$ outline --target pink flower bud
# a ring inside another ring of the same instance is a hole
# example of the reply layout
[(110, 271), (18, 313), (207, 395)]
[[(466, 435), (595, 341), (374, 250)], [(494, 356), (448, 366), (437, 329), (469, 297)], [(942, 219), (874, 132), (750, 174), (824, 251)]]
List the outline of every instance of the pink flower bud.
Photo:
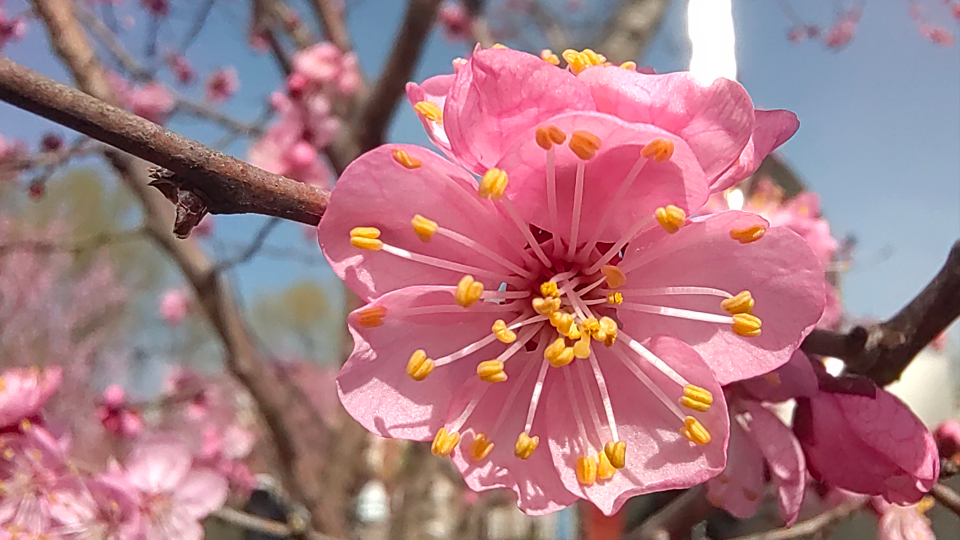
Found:
[(934, 437), (937, 443), (938, 449), (941, 457), (949, 459), (960, 454), (960, 423), (956, 420), (947, 420), (939, 425), (934, 433)]

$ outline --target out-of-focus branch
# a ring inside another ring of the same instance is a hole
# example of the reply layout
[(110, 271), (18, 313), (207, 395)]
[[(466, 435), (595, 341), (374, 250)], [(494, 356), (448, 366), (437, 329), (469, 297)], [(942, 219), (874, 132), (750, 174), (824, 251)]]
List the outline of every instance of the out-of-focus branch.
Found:
[[(151, 122), (57, 82), (4, 58), (0, 58), (0, 99), (82, 133), (124, 151), (173, 171), (182, 183), (181, 189), (194, 192), (205, 202), (208, 212), (226, 214), (251, 212), (274, 216), (307, 224), (317, 224), (329, 199), (328, 192), (267, 172), (167, 130)], [(95, 68), (77, 70), (76, 79), (81, 88), (89, 88), (91, 95), (107, 96), (111, 100), (112, 92), (104, 76), (98, 79), (89, 75), (92, 69), (103, 71), (97, 63)], [(91, 65), (92, 57), (70, 50), (60, 55), (71, 65), (84, 66)]]
[(866, 498), (843, 502), (835, 507), (807, 520), (800, 522), (789, 528), (774, 530), (740, 537), (734, 540), (789, 540), (809, 537), (838, 522), (850, 516), (860, 509), (866, 503)]
[(618, 63), (638, 59), (658, 30), (671, 0), (625, 0), (608, 20), (602, 33), (603, 39), (595, 49), (604, 54), (611, 62)]
[(56, 241), (44, 239), (33, 240), (27, 239), (17, 239), (0, 243), (0, 257), (9, 252), (28, 251), (45, 253), (54, 252), (77, 254), (96, 249), (109, 245), (141, 238), (145, 232), (143, 228), (138, 227), (134, 229), (125, 231), (107, 231), (80, 240), (64, 241)]
[(939, 483), (934, 485), (930, 493), (936, 501), (958, 516), (960, 516), (960, 494), (944, 484)]
[(531, 2), (528, 9), (532, 20), (543, 33), (552, 49), (558, 54), (569, 47), (569, 41), (563, 29), (557, 22), (553, 16), (546, 7), (540, 1), (536, 0)]
[(690, 489), (680, 495), (643, 522), (641, 526), (623, 536), (620, 540), (666, 540), (685, 537), (696, 524), (705, 520), (713, 513), (717, 511), (705, 497), (705, 490), (702, 485)]
[(361, 153), (383, 143), (385, 132), (391, 118), (419, 61), (423, 47), (433, 25), (441, 0), (410, 0), (405, 16), (395, 40), (390, 55), (380, 76), (362, 105), (355, 130)]
[(352, 46), (349, 34), (343, 16), (342, 9), (330, 0), (310, 0), (310, 3), (315, 13), (321, 28), (324, 38), (334, 44), (340, 51), (345, 53), (352, 50)]
[(882, 387), (897, 380), (915, 356), (929, 343), (949, 326), (960, 314), (960, 239), (952, 247), (946, 261), (940, 271), (924, 289), (895, 315), (888, 320), (866, 328), (857, 326), (846, 334), (816, 330), (804, 341), (803, 348), (805, 352), (818, 355), (836, 357), (844, 360), (851, 372), (869, 377)]

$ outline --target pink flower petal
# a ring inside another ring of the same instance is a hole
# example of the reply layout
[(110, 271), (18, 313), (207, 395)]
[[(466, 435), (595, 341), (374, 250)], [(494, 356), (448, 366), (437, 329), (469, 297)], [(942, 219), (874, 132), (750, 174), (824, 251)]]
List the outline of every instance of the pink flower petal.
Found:
[(756, 122), (752, 136), (737, 161), (714, 181), (712, 187), (712, 192), (719, 192), (735, 185), (754, 173), (760, 166), (764, 158), (794, 135), (799, 128), (799, 120), (794, 113), (784, 110), (754, 110)]
[(545, 62), (537, 56), (509, 49), (476, 49), (472, 57), (458, 72), (443, 111), (444, 128), (452, 149), (463, 164), (475, 172), (482, 173), (496, 164), (515, 137), (562, 112), (596, 110), (588, 89), (571, 73)]
[(228, 484), (225, 478), (211, 470), (205, 469), (196, 469), (191, 471), (175, 489), (172, 495), (173, 499), (182, 506), (182, 510), (195, 519), (202, 519), (225, 504), (228, 493)]
[(765, 491), (764, 478), (764, 459), (760, 450), (738, 421), (734, 420), (731, 424), (727, 466), (722, 473), (711, 479), (706, 484), (708, 502), (740, 519), (747, 519), (754, 516), (763, 500)]
[[(406, 93), (409, 103), (413, 106), (422, 101), (427, 101), (436, 105), (442, 111), (445, 106), (446, 100), (454, 81), (455, 76), (451, 74), (435, 76), (427, 79), (422, 83), (409, 82), (406, 86)], [(425, 130), (433, 143), (449, 158), (455, 161), (455, 157), (451, 149), (443, 124), (438, 124), (418, 115)]]
[(171, 491), (183, 481), (190, 469), (191, 457), (188, 451), (184, 446), (174, 443), (148, 442), (136, 447), (126, 465), (128, 481), (136, 488), (147, 493), (158, 493)]
[(676, 134), (685, 140), (698, 158), (710, 182), (718, 177), (738, 158), (750, 139), (755, 123), (753, 104), (743, 87), (736, 82), (720, 78), (706, 88), (689, 73), (683, 72), (660, 75), (648, 75), (616, 67), (595, 67), (585, 71), (579, 77), (590, 89), (599, 111), (617, 116), (626, 121), (651, 124)]
[[(613, 211), (599, 239), (603, 242), (615, 242), (640, 220), (651, 218), (658, 207), (672, 204), (691, 214), (706, 202), (708, 191), (705, 177), (695, 157), (682, 139), (655, 126), (628, 123), (609, 115), (591, 112), (572, 112), (550, 118), (547, 122), (563, 131), (568, 137), (577, 130), (584, 130), (598, 137), (602, 145), (599, 152), (585, 164), (578, 243), (584, 243), (595, 234), (596, 228), (609, 207)], [(584, 163), (565, 145), (554, 146), (559, 231), (553, 231), (549, 217), (547, 190), (546, 152), (536, 143), (536, 128), (515, 140), (514, 145), (506, 150), (497, 167), (507, 172), (510, 182), (506, 192), (526, 220), (561, 237), (566, 243), (570, 239), (578, 163)], [(615, 194), (641, 159), (641, 152), (645, 145), (659, 138), (674, 143), (673, 157), (663, 163), (647, 159), (623, 196), (614, 201)]]
[[(351, 314), (348, 323), (355, 343), (354, 350), (337, 378), (338, 391), (343, 405), (350, 414), (367, 429), (382, 436), (416, 440), (431, 440), (442, 424), (444, 414), (459, 387), (471, 376), (476, 377), (476, 364), (495, 357), (503, 350), (503, 345), (496, 342), (450, 364), (438, 367), (423, 381), (415, 381), (406, 372), (407, 363), (414, 351), (422, 348), (430, 359), (439, 359), (489, 335), (494, 321), (508, 315), (503, 311), (490, 311), (489, 305), (475, 304), (467, 309), (456, 304), (450, 288), (425, 287), (407, 287), (387, 294)], [(385, 309), (381, 326), (363, 326), (360, 322), (360, 313)], [(437, 313), (404, 314), (413, 308)]]
[[(598, 480), (593, 486), (585, 487), (578, 482), (575, 471), (577, 459), (585, 454), (580, 438), (572, 407), (577, 406), (583, 416), (590, 442), (589, 454), (595, 457), (609, 438), (608, 430), (596, 384), (592, 383), (592, 398), (596, 403), (603, 429), (602, 439), (591, 426), (591, 414), (582, 390), (575, 381), (577, 403), (573, 404), (564, 388), (557, 382), (547, 399), (546, 418), (554, 462), (567, 489), (591, 501), (607, 515), (612, 515), (633, 495), (689, 487), (703, 482), (719, 473), (725, 467), (729, 425), (729, 419), (721, 388), (708, 367), (692, 348), (672, 337), (657, 336), (645, 343), (646, 347), (687, 380), (710, 391), (715, 398), (711, 409), (704, 413), (692, 413), (710, 433), (712, 440), (705, 446), (696, 445), (682, 436), (679, 431), (684, 425), (649, 391), (623, 363), (620, 358), (601, 346), (594, 348), (607, 384), (621, 439), (627, 442), (626, 466), (608, 480)], [(675, 388), (679, 396), (683, 389), (647, 361), (634, 359), (646, 375), (661, 389)]]
[[(415, 214), (420, 214), (444, 227), (466, 236), (515, 263), (522, 262), (518, 253), (525, 242), (516, 226), (507, 220), (498, 206), (477, 196), (477, 184), (467, 172), (430, 151), (412, 145), (388, 145), (376, 149), (355, 160), (341, 176), (319, 228), (319, 241), (325, 255), (335, 271), (360, 298), (369, 299), (408, 285), (455, 285), (466, 272), (449, 270), (397, 257), (384, 251), (370, 251), (357, 248), (350, 244), (350, 232), (354, 227), (371, 226), (380, 228), (382, 241), (393, 246), (421, 254), (470, 265), (498, 275), (474, 274), (476, 279), (485, 283), (488, 289), (495, 289), (506, 274), (504, 267), (470, 248), (438, 235), (428, 242), (420, 241), (410, 223)], [(397, 162), (391, 153), (395, 150), (403, 151), (422, 164), (417, 168), (409, 169)], [(512, 243), (516, 249), (506, 249)]]
[[(750, 291), (756, 303), (752, 313), (762, 320), (762, 335), (749, 338), (736, 335), (729, 325), (642, 313), (618, 309), (624, 330), (638, 340), (655, 333), (672, 335), (693, 346), (711, 367), (723, 385), (764, 374), (786, 363), (802, 341), (819, 319), (823, 309), (825, 284), (823, 270), (804, 241), (793, 232), (783, 228), (770, 228), (761, 239), (743, 245), (729, 236), (731, 230), (765, 224), (765, 220), (754, 214), (729, 211), (691, 220), (675, 234), (669, 235), (659, 228), (643, 234), (628, 247), (621, 267), (639, 264), (638, 268), (627, 273), (627, 288), (635, 286), (647, 288), (700, 286), (722, 289), (734, 295), (744, 290)], [(723, 313), (715, 296), (682, 296), (677, 298), (649, 297), (639, 299), (644, 302), (709, 313)], [(624, 294), (625, 303), (631, 301), (630, 294)]]
[(788, 427), (774, 414), (758, 402), (743, 400), (738, 403), (742, 409), (750, 415), (748, 436), (752, 438), (753, 442), (762, 453), (769, 466), (771, 474), (778, 486), (778, 501), (780, 514), (788, 527), (796, 522), (802, 502), (806, 484), (806, 464), (800, 443)]
[(793, 353), (788, 362), (774, 371), (739, 383), (740, 387), (747, 391), (752, 397), (759, 401), (770, 402), (782, 402), (794, 398), (811, 396), (819, 391), (817, 376), (809, 359), (802, 351), (798, 350)]
[(31, 417), (37, 414), (39, 410), (60, 387), (62, 379), (62, 369), (55, 366), (43, 370), (23, 368), (9, 368), (0, 377), (0, 428), (15, 425), (25, 418)]

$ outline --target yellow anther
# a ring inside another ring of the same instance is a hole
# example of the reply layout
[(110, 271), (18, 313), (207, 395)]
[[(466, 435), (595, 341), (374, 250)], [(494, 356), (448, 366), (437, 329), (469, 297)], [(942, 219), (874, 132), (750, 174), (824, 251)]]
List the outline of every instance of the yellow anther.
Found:
[(383, 323), (383, 319), (387, 312), (387, 308), (383, 306), (376, 306), (357, 311), (357, 321), (360, 326), (367, 328), (380, 327)]
[(573, 340), (577, 340), (582, 339), (582, 334), (578, 325), (575, 324), (571, 326), (569, 331), (565, 335), (568, 339)]
[(687, 416), (684, 420), (684, 427), (679, 430), (681, 434), (690, 441), (700, 445), (706, 445), (711, 441), (711, 437), (709, 433), (703, 425), (698, 420), (691, 416)]
[(559, 297), (559, 289), (556, 283), (551, 281), (548, 281), (541, 284), (540, 289), (541, 295), (545, 297)]
[(601, 267), (601, 272), (606, 278), (606, 283), (608, 287), (616, 289), (626, 284), (627, 279), (624, 273), (617, 266), (611, 265), (605, 265)]
[(522, 432), (518, 437), (515, 446), (514, 452), (516, 457), (520, 458), (525, 460), (529, 458), (536, 449), (539, 443), (539, 437), (537, 436), (530, 437), (526, 432)]
[(481, 461), (487, 457), (493, 449), (494, 445), (484, 433), (476, 433), (470, 447), (470, 456), (473, 461), (477, 462)]
[(652, 159), (658, 162), (663, 162), (669, 160), (673, 155), (675, 148), (674, 143), (668, 140), (662, 139), (656, 139), (646, 144), (641, 150), (641, 156), (647, 159)]
[(392, 150), (393, 159), (402, 166), (408, 169), (416, 169), (422, 166), (421, 161), (411, 156), (403, 149), (396, 148)]
[(475, 280), (471, 275), (464, 275), (458, 283), (455, 295), (455, 299), (458, 304), (465, 308), (470, 306), (480, 299), (484, 290), (483, 283)]
[(14, 451), (10, 448), (6, 448), (3, 453), (3, 455), (4, 459), (8, 461), (13, 459), (15, 455)]
[(619, 67), (628, 70), (632, 71), (636, 71), (637, 67), (636, 63), (632, 61), (627, 61), (622, 63)]
[(665, 231), (671, 234), (677, 233), (685, 223), (686, 215), (682, 209), (672, 205), (658, 208), (655, 212), (655, 218)]
[(559, 65), (560, 61), (559, 57), (553, 53), (551, 49), (543, 49), (540, 53), (540, 58), (546, 62), (551, 64), (555, 66)]
[(434, 361), (428, 358), (424, 350), (418, 348), (411, 356), (408, 362), (406, 370), (408, 375), (416, 381), (422, 381), (432, 372), (435, 366)]
[(492, 168), (486, 172), (481, 180), (478, 190), (478, 195), (482, 198), (489, 198), (497, 202), (503, 195), (508, 183), (508, 177), (506, 172), (500, 169)]
[(460, 438), (460, 434), (455, 431), (450, 432), (443, 426), (437, 433), (432, 444), (431, 449), (432, 453), (437, 456), (444, 457), (449, 456), (459, 442)]
[(605, 57), (590, 49), (585, 49), (580, 52), (572, 49), (568, 49), (562, 52), (562, 57), (566, 60), (571, 71), (576, 75), (578, 75), (587, 68), (593, 66), (604, 65), (606, 61)]
[(599, 137), (587, 131), (581, 130), (577, 130), (572, 133), (568, 145), (573, 152), (581, 159), (586, 161), (593, 158), (599, 150), (602, 143)]
[(566, 139), (564, 132), (554, 125), (550, 125), (537, 128), (535, 135), (538, 146), (545, 150), (549, 150), (555, 144), (562, 144)]
[(923, 515), (935, 506), (935, 499), (928, 495), (922, 498), (916, 505), (916, 510), (918, 514)]
[(590, 352), (591, 339), (590, 334), (584, 331), (581, 336), (572, 348), (576, 358), (584, 359), (589, 358)]
[(733, 229), (729, 232), (731, 238), (738, 241), (742, 244), (750, 243), (758, 240), (763, 237), (766, 231), (765, 227), (761, 225), (755, 225), (755, 226), (739, 229)]
[(414, 105), (415, 111), (427, 119), (441, 125), (443, 124), (442, 112), (439, 106), (434, 103), (427, 101), (420, 101)]
[(532, 306), (537, 313), (543, 316), (548, 317), (560, 308), (561, 302), (560, 298), (543, 298), (537, 297), (532, 300)]
[(591, 456), (584, 456), (577, 459), (576, 473), (577, 479), (579, 483), (588, 486), (593, 485), (596, 481), (598, 465), (598, 459)]
[(613, 477), (616, 472), (616, 468), (611, 463), (605, 452), (602, 451), (598, 453), (597, 459), (598, 461), (597, 476), (599, 480), (607, 480)]
[(679, 400), (680, 405), (700, 412), (704, 412), (709, 410), (713, 401), (712, 393), (701, 387), (690, 384), (684, 385), (683, 395)]
[(33, 426), (31, 421), (30, 420), (25, 418), (21, 421), (20, 426), (20, 430), (24, 432), (30, 431), (31, 430)]
[(574, 352), (572, 347), (567, 347), (564, 338), (560, 337), (545, 348), (544, 352), (544, 356), (553, 367), (562, 367), (570, 363), (574, 358)]
[(762, 376), (764, 379), (770, 386), (778, 386), (782, 384), (782, 380), (780, 376), (777, 372), (770, 372)]
[(438, 226), (437, 222), (431, 220), (417, 213), (411, 221), (414, 231), (421, 241), (427, 242), (430, 241), (434, 233), (436, 233)]
[(607, 302), (611, 304), (618, 305), (622, 304), (623, 300), (623, 295), (619, 292), (609, 292), (607, 295)]
[(749, 291), (743, 291), (732, 297), (721, 301), (721, 308), (731, 314), (742, 314), (740, 313), (750, 314), (755, 304), (754, 299)]
[(614, 468), (619, 469), (625, 467), (626, 451), (626, 441), (609, 441), (605, 444), (604, 453)]
[(614, 344), (618, 333), (618, 327), (616, 321), (609, 317), (601, 317), (598, 323), (599, 325), (599, 330), (594, 333), (593, 337), (599, 341), (603, 342), (605, 346), (609, 347)]
[(492, 328), (493, 333), (496, 335), (498, 340), (505, 344), (513, 343), (517, 337), (516, 333), (508, 328), (504, 320), (498, 319), (494, 324)]
[(374, 227), (356, 227), (350, 230), (350, 240), (352, 245), (358, 248), (370, 250), (378, 250), (382, 249), (383, 243), (378, 239), (381, 233), (379, 229)]
[(452, 61), (452, 65), (455, 73), (458, 73), (461, 68), (467, 64), (467, 60), (461, 57), (457, 57)]
[(732, 327), (734, 332), (739, 335), (746, 337), (756, 337), (760, 335), (762, 323), (759, 318), (754, 315), (743, 313), (733, 315), (733, 323)]
[(509, 48), (501, 43), (496, 43), (489, 48), (494, 49), (507, 49)]
[(600, 326), (598, 320), (593, 317), (589, 317), (584, 320), (582, 324), (582, 328), (584, 332), (592, 336), (596, 334), (600, 330)]
[(504, 371), (504, 362), (497, 360), (487, 360), (479, 363), (477, 367), (477, 373), (482, 381), (493, 383), (505, 382), (508, 378), (506, 373)]
[(570, 333), (571, 329), (574, 325), (574, 318), (572, 314), (560, 311), (556, 311), (550, 314), (549, 319), (551, 325), (555, 327), (561, 335), (567, 336)]

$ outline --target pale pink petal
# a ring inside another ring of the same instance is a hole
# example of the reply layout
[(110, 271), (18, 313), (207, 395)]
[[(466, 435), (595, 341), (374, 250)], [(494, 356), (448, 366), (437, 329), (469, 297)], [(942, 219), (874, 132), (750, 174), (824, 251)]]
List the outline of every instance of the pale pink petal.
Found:
[(62, 379), (62, 369), (55, 366), (43, 370), (23, 368), (9, 368), (0, 377), (0, 428), (15, 425), (25, 418), (36, 415), (39, 410), (60, 387)]
[[(491, 304), (480, 302), (466, 309), (455, 303), (451, 288), (425, 287), (407, 287), (387, 294), (351, 314), (347, 321), (354, 340), (354, 350), (337, 378), (338, 391), (343, 405), (350, 414), (367, 429), (382, 436), (419, 440), (431, 439), (442, 424), (444, 415), (458, 388), (471, 376), (476, 377), (476, 364), (495, 357), (507, 347), (498, 341), (448, 365), (437, 367), (424, 381), (415, 381), (406, 372), (407, 363), (414, 351), (422, 348), (430, 359), (441, 358), (492, 334), (491, 328), (496, 319), (514, 317), (509, 312), (491, 310)], [(366, 310), (385, 310), (381, 326), (363, 327), (358, 316)], [(404, 314), (415, 307), (437, 313)]]
[(740, 519), (747, 519), (754, 516), (763, 500), (764, 488), (764, 463), (763, 454), (736, 419), (731, 422), (727, 466), (724, 471), (706, 483), (708, 502)]
[[(422, 83), (409, 82), (406, 86), (406, 93), (409, 103), (413, 106), (422, 101), (427, 101), (438, 106), (441, 112), (444, 108), (448, 94), (453, 84), (455, 76), (451, 74), (435, 76), (427, 79)], [(431, 140), (449, 159), (456, 160), (450, 147), (450, 143), (444, 130), (444, 124), (431, 121), (422, 116), (418, 115), (425, 130)]]
[(876, 397), (821, 392), (810, 398), (801, 399), (795, 417), (795, 430), (803, 447), (810, 472), (816, 478), (828, 484), (859, 493), (882, 496), (889, 501), (898, 504), (913, 504), (920, 500), (938, 479), (939, 461), (935, 442), (920, 420), (896, 397), (881, 389), (877, 389)]
[(936, 536), (931, 528), (930, 520), (920, 513), (916, 506), (901, 506), (888, 504), (878, 524), (878, 540), (936, 540)]
[(819, 389), (817, 377), (810, 360), (805, 353), (797, 349), (786, 364), (769, 373), (741, 382), (739, 386), (745, 390), (754, 398), (759, 401), (770, 402), (782, 402), (793, 398), (813, 396)]
[(478, 173), (482, 173), (496, 164), (515, 137), (562, 112), (596, 110), (588, 89), (571, 73), (545, 62), (537, 56), (509, 49), (476, 49), (469, 61), (457, 73), (443, 111), (444, 128), (454, 153), (465, 166)]
[(788, 527), (794, 524), (798, 516), (805, 491), (806, 477), (806, 464), (800, 444), (790, 429), (773, 413), (758, 402), (742, 400), (738, 403), (749, 416), (747, 423), (748, 435), (763, 454), (775, 482), (778, 486), (778, 501), (780, 514)]
[(183, 481), (190, 469), (191, 457), (187, 449), (182, 445), (174, 443), (148, 442), (139, 446), (134, 450), (125, 467), (127, 472), (127, 480), (136, 488), (147, 493), (158, 493), (171, 491)]
[(585, 71), (579, 77), (590, 89), (599, 111), (617, 116), (626, 121), (651, 124), (676, 134), (685, 140), (698, 158), (710, 182), (735, 162), (747, 144), (753, 131), (755, 122), (753, 104), (743, 87), (736, 82), (721, 78), (706, 87), (689, 73), (682, 72), (659, 75), (649, 75), (614, 67), (595, 67)]
[[(557, 127), (569, 137), (575, 130), (584, 130), (598, 137), (602, 145), (600, 151), (585, 164), (578, 243), (584, 243), (593, 236), (602, 217), (609, 207), (613, 210), (599, 238), (600, 242), (615, 242), (639, 220), (650, 220), (658, 207), (674, 205), (691, 214), (706, 202), (708, 194), (706, 179), (695, 157), (682, 139), (653, 125), (627, 123), (609, 115), (591, 112), (572, 112), (549, 118), (548, 124)], [(547, 194), (546, 152), (536, 143), (536, 127), (516, 139), (513, 146), (506, 150), (497, 167), (506, 171), (510, 180), (506, 193), (527, 221), (562, 238), (566, 244), (570, 240), (578, 163), (583, 163), (566, 144), (555, 146), (555, 175), (558, 212), (558, 231), (551, 230)], [(662, 163), (647, 159), (621, 199), (612, 200), (641, 158), (641, 152), (645, 145), (661, 138), (675, 144), (672, 158)]]
[[(473, 399), (486, 389), (464, 428), (460, 445), (453, 455), (454, 462), (463, 475), (468, 486), (477, 492), (497, 488), (512, 489), (516, 495), (518, 507), (529, 515), (539, 515), (557, 511), (575, 502), (578, 497), (566, 490), (554, 465), (546, 440), (551, 434), (546, 431), (543, 410), (536, 416), (531, 435), (541, 436), (541, 443), (528, 460), (521, 460), (514, 455), (515, 441), (524, 428), (526, 412), (538, 374), (537, 368), (543, 360), (542, 352), (521, 352), (506, 362), (505, 371), (508, 375), (508, 381), (491, 385), (474, 377), (461, 388), (447, 412), (447, 421), (452, 420), (459, 416)], [(484, 433), (494, 444), (493, 451), (483, 460), (475, 463), (468, 455), (476, 433)], [(564, 390), (555, 370), (546, 380), (540, 403), (545, 405), (549, 394)], [(501, 412), (507, 412), (497, 431), (492, 431)], [(513, 403), (507, 404), (510, 394), (515, 394)]]
[[(613, 515), (631, 496), (664, 490), (685, 488), (704, 482), (722, 471), (725, 466), (729, 426), (729, 419), (721, 388), (707, 366), (694, 350), (679, 340), (665, 336), (657, 336), (645, 343), (646, 347), (687, 380), (710, 391), (715, 398), (711, 409), (704, 413), (694, 413), (713, 438), (706, 446), (697, 445), (683, 437), (679, 431), (684, 425), (649, 391), (623, 363), (619, 357), (599, 346), (595, 348), (609, 392), (621, 439), (627, 442), (626, 467), (617, 472), (613, 478), (585, 487), (578, 482), (575, 471), (577, 459), (585, 454), (572, 407), (578, 405), (590, 438), (590, 453), (594, 458), (610, 438), (596, 383), (590, 382), (602, 425), (602, 437), (597, 435), (597, 428), (591, 429), (592, 421), (588, 405), (578, 381), (573, 382), (577, 395), (577, 405), (573, 404), (563, 387), (557, 383), (549, 396), (545, 414), (554, 462), (567, 489), (591, 501), (607, 515)], [(648, 362), (631, 356), (643, 371), (659, 388), (672, 391), (671, 396), (679, 397), (683, 391), (678, 385)], [(588, 362), (575, 359), (574, 364)]]
[(182, 510), (195, 519), (202, 519), (218, 508), (222, 507), (226, 500), (228, 492), (228, 484), (225, 478), (211, 470), (205, 469), (193, 469), (180, 484), (176, 486), (171, 497), (180, 505)]
[[(335, 271), (356, 294), (368, 300), (407, 285), (456, 285), (465, 272), (449, 270), (400, 258), (383, 251), (369, 251), (354, 247), (350, 241), (350, 230), (356, 227), (378, 227), (382, 233), (380, 239), (387, 244), (417, 253), (465, 264), (495, 273), (487, 276), (478, 273), (473, 276), (489, 289), (496, 289), (508, 271), (500, 264), (452, 240), (436, 235), (428, 242), (420, 241), (411, 224), (412, 217), (419, 214), (477, 242), (514, 263), (522, 263), (518, 252), (525, 243), (518, 229), (504, 217), (498, 206), (477, 196), (477, 184), (467, 172), (428, 150), (410, 145), (389, 145), (377, 148), (354, 161), (340, 177), (323, 220), (319, 226), (319, 241), (325, 255)], [(403, 151), (422, 164), (417, 168), (409, 169), (397, 162), (392, 155), (393, 150)], [(507, 249), (511, 243), (516, 249)]]
[(764, 158), (794, 135), (799, 128), (799, 121), (794, 113), (784, 110), (754, 110), (756, 122), (752, 136), (737, 161), (713, 182), (712, 191), (719, 192), (735, 185), (755, 172), (761, 164)]
[[(771, 228), (759, 240), (745, 244), (731, 238), (729, 231), (767, 223), (756, 214), (728, 211), (690, 220), (677, 234), (669, 235), (658, 227), (642, 235), (628, 247), (621, 267), (640, 266), (627, 274), (627, 288), (636, 286), (645, 288), (697, 286), (722, 289), (732, 294), (745, 290), (750, 291), (756, 303), (752, 313), (763, 321), (761, 336), (749, 338), (735, 334), (730, 325), (705, 322), (618, 309), (624, 330), (637, 339), (660, 333), (676, 336), (694, 347), (712, 368), (723, 385), (766, 373), (786, 363), (802, 341), (819, 319), (823, 310), (825, 281), (822, 268), (804, 241), (793, 232), (783, 228)], [(624, 293), (624, 304), (633, 301), (715, 314), (726, 314), (720, 308), (720, 299), (711, 296), (643, 297), (636, 298)]]

